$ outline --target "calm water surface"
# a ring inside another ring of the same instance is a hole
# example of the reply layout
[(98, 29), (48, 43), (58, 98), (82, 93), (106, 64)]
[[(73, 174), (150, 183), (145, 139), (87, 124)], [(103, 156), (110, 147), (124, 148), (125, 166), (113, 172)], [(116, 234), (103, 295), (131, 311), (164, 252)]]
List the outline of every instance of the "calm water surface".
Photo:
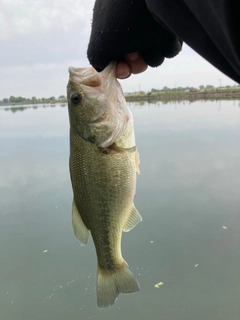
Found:
[[(135, 203), (144, 221), (130, 232), (123, 235), (123, 254), (140, 283), (141, 289), (139, 293), (119, 296), (116, 304), (108, 310), (98, 310), (96, 303), (96, 256), (92, 240), (83, 248), (74, 237), (71, 225), (71, 208), (72, 194), (68, 168), (69, 145), (68, 140), (68, 115), (66, 105), (11, 108), (0, 108), (0, 280), (0, 320), (7, 320), (81, 320), (90, 319), (99, 320), (126, 319), (151, 320), (155, 319), (172, 320), (240, 320), (240, 105), (238, 101), (194, 102), (143, 104), (130, 104), (134, 117), (137, 142), (141, 162)], [(164, 283), (158, 288), (154, 287), (159, 282)]]

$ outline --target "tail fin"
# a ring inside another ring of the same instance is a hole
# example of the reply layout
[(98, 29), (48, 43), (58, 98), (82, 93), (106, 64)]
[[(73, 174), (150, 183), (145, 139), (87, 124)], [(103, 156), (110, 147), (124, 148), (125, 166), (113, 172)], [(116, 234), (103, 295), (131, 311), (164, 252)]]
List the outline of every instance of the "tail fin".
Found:
[(114, 304), (120, 292), (121, 293), (130, 293), (134, 292), (139, 291), (139, 285), (137, 281), (129, 269), (127, 264), (124, 260), (123, 266), (116, 271), (113, 271), (111, 274), (108, 270), (107, 272), (102, 270), (98, 267), (97, 288), (97, 303), (100, 308), (104, 308), (109, 307)]

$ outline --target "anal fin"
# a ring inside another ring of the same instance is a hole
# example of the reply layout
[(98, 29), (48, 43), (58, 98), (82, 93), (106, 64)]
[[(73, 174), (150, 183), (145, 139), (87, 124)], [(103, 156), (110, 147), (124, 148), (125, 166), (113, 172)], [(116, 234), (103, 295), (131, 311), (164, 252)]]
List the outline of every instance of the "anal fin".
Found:
[(133, 203), (133, 205), (132, 210), (128, 219), (123, 228), (123, 231), (127, 232), (131, 230), (133, 228), (140, 222), (142, 221), (142, 217), (138, 211), (135, 207)]
[(82, 220), (81, 216), (79, 212), (75, 203), (75, 201), (73, 198), (72, 211), (72, 222), (74, 233), (75, 235), (82, 245), (84, 245), (87, 243), (89, 236), (89, 231)]

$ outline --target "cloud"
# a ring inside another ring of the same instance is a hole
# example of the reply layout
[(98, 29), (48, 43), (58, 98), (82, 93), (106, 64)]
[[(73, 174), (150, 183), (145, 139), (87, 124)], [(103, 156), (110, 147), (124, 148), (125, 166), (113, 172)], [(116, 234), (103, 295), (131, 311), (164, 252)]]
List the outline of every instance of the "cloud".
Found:
[(59, 30), (71, 30), (76, 27), (83, 32), (88, 32), (90, 24), (89, 18), (91, 15), (94, 0), (83, 0), (79, 1), (69, 0), (65, 1), (49, 0), (48, 1), (44, 0), (22, 0), (18, 1), (14, 0), (1, 0), (0, 25), (0, 39), (6, 39), (12, 36), (23, 35), (33, 35), (40, 36), (47, 33), (48, 31)]
[(64, 62), (72, 58), (75, 59), (86, 56), (86, 52), (90, 29), (92, 5), (93, 1), (88, 1), (84, 0), (78, 1), (57, 1), (53, 0), (45, 1), (15, 1), (3, 1), (0, 16), (0, 46), (5, 49), (1, 51), (1, 58), (0, 67), (16, 66), (23, 65), (27, 66), (42, 63)]
[(65, 89), (68, 77), (68, 67), (71, 65), (88, 65), (86, 54), (90, 31), (92, 11), (94, 0), (88, 0), (75, 1), (71, 0), (63, 1), (50, 0), (46, 1), (40, 0), (31, 1), (27, 0), (16, 1), (12, 0), (2, 0), (0, 6), (0, 44), (1, 50), (0, 69), (2, 82), (0, 88), (0, 99), (11, 95), (32, 96), (47, 96), (65, 94)]
[[(40, 97), (57, 96), (65, 93), (65, 88), (68, 78), (67, 66), (85, 67), (89, 65), (86, 54), (91, 28), (91, 22), (94, 0), (10, 0), (0, 0), (0, 46), (1, 50), (0, 69), (1, 76), (0, 91), (0, 100), (11, 95), (29, 97), (35, 96)], [(221, 77), (222, 85), (233, 84), (233, 81), (227, 78), (185, 45), (183, 51), (175, 58), (166, 60), (160, 68), (150, 69), (142, 75), (133, 76), (122, 82), (124, 92), (143, 90), (147, 91), (156, 88), (180, 86), (196, 86), (210, 84), (217, 86)]]
[(32, 65), (27, 65), (13, 66), (5, 68), (0, 68), (1, 78), (4, 79), (0, 87), (0, 99), (7, 97), (7, 98), (11, 95), (17, 96), (30, 97), (35, 96), (39, 98), (43, 97), (45, 98), (53, 96), (57, 97), (61, 95), (66, 95), (66, 88), (68, 80), (68, 67), (72, 65), (75, 66), (83, 65), (87, 65), (87, 61), (83, 59), (74, 60), (67, 61), (60, 63), (54, 63), (50, 62), (46, 63), (40, 63)]
[(134, 75), (125, 80), (121, 81), (121, 83), (125, 92), (132, 92), (142, 90), (151, 90), (151, 88), (161, 89), (165, 86), (172, 88), (177, 87), (183, 87), (192, 86), (197, 88), (201, 85), (205, 85), (209, 84), (218, 87), (221, 79), (221, 85), (233, 85), (234, 81), (226, 76), (201, 57), (188, 46), (184, 43), (183, 49), (177, 56), (171, 59), (166, 59), (160, 67), (156, 68), (148, 68), (147, 72), (139, 75)]

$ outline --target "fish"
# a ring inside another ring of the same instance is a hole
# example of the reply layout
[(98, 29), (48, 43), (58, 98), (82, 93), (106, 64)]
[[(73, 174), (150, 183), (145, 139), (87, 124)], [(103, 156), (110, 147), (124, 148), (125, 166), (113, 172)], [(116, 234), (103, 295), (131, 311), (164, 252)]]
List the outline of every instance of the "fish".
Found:
[(67, 87), (67, 93), (70, 129), (70, 154), (69, 165), (73, 192), (72, 215), (72, 224), (75, 235), (82, 245), (86, 244), (91, 233), (95, 247), (98, 262), (97, 273), (97, 303), (100, 308), (106, 308), (112, 306), (120, 293), (129, 293), (139, 291), (139, 283), (130, 270), (127, 263), (122, 256), (121, 247), (122, 232), (128, 232), (143, 219), (133, 203), (136, 192), (136, 173), (140, 173), (139, 168), (139, 156), (136, 146), (132, 113), (128, 107), (120, 84), (115, 76), (116, 62), (112, 62), (99, 74), (93, 67), (85, 68), (69, 67), (69, 79)]

